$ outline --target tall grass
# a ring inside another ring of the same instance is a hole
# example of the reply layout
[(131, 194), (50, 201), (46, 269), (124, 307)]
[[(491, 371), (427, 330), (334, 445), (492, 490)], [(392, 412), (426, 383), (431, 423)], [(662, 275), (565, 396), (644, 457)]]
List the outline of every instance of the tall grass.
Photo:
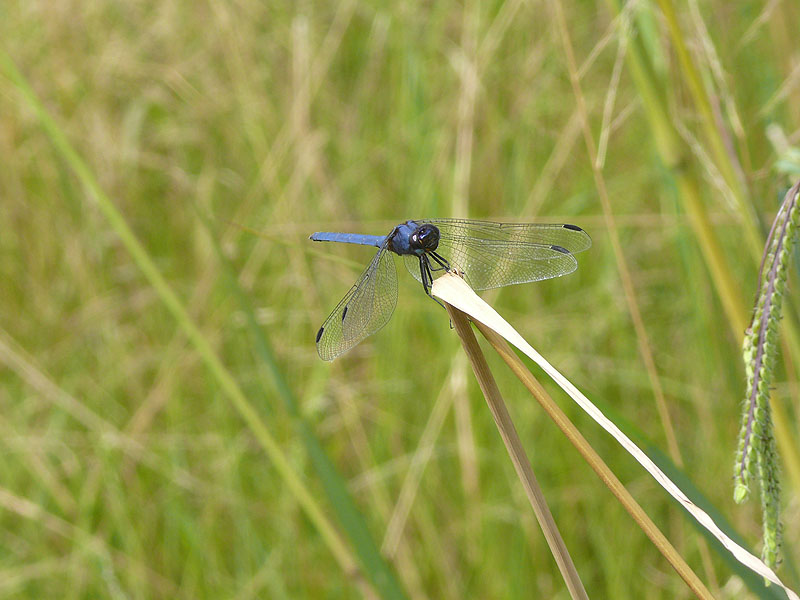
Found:
[[(591, 232), (595, 244), (571, 277), (501, 290), (491, 301), (565, 373), (684, 466), (684, 474), (754, 547), (760, 542), (759, 506), (734, 506), (730, 473), (744, 381), (739, 342), (757, 281), (757, 247), (788, 183), (773, 167), (781, 158), (767, 141), (767, 125), (781, 127), (789, 144), (797, 144), (800, 113), (793, 99), (797, 5), (750, 2), (628, 6), (563, 2), (559, 18), (547, 2), (382, 3), (198, 3), (172, 0), (158, 3), (13, 2), (0, 19), (0, 50), (10, 57), (0, 76), (0, 444), (5, 456), (0, 487), (0, 595), (26, 597), (256, 598), (335, 597), (396, 593), (410, 597), (567, 597), (562, 582), (443, 312), (401, 268), (399, 308), (387, 327), (331, 366), (318, 360), (312, 339), (317, 328), (371, 256), (359, 248), (314, 248), (305, 237), (318, 229), (383, 233), (399, 220), (423, 215), (575, 222)], [(497, 360), (489, 360), (562, 535), (590, 598), (688, 598), (684, 584)], [(716, 597), (741, 597), (740, 581), (650, 480), (592, 423), (564, 401), (563, 408)], [(786, 353), (773, 396), (779, 447), (786, 462), (783, 580), (798, 588), (796, 496), (796, 309), (788, 279)], [(260, 231), (252, 236), (229, 221)]]

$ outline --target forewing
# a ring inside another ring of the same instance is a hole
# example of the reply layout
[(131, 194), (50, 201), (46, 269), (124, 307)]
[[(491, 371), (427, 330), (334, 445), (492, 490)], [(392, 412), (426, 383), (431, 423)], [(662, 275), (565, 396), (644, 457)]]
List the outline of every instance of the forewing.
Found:
[(330, 361), (344, 353), (364, 339), (384, 326), (390, 318), (396, 305), (397, 297), (397, 281), (393, 258), (384, 246), (378, 252), (354, 285), (328, 317), (318, 332), (316, 342), (319, 355), (323, 360)]
[[(558, 277), (573, 272), (577, 267), (577, 262), (572, 254), (586, 249), (592, 244), (589, 236), (582, 230), (571, 225), (551, 224), (509, 224), (466, 220), (443, 219), (415, 221), (437, 225), (440, 231), (440, 241), (436, 251), (463, 274), (473, 288), (479, 290)], [(417, 257), (404, 256), (406, 266), (414, 277), (421, 281)]]
[(543, 245), (547, 246), (554, 245), (560, 246), (573, 254), (586, 250), (591, 246), (591, 239), (585, 231), (573, 225), (563, 224), (529, 223), (501, 223), (485, 221), (454, 219), (434, 219), (415, 221), (421, 223), (430, 223), (438, 227), (442, 235), (452, 239), (471, 238), (501, 242)]

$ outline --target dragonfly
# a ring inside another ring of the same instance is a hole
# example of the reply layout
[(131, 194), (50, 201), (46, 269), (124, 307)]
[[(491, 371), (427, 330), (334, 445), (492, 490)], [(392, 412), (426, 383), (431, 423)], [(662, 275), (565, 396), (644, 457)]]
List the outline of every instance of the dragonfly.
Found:
[(378, 247), (377, 253), (352, 287), (327, 318), (316, 334), (316, 345), (320, 357), (327, 361), (333, 360), (379, 330), (389, 321), (397, 303), (397, 278), (392, 253), (400, 255), (409, 271), (421, 284), (430, 297), (433, 281), (446, 272), (454, 271), (461, 275), (474, 290), (482, 290), (554, 278), (569, 274), (577, 268), (575, 254), (591, 247), (591, 239), (583, 229), (572, 224), (506, 223), (459, 219), (410, 220), (395, 226), (389, 234), (384, 236), (329, 232), (316, 232), (309, 237), (314, 241), (344, 243)]

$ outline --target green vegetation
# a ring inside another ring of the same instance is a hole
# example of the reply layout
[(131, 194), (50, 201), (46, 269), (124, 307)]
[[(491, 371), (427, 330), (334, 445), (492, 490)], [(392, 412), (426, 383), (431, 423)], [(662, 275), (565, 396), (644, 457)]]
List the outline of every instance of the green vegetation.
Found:
[[(397, 263), (401, 298), (388, 326), (333, 364), (318, 360), (313, 335), (372, 255), (370, 249), (313, 244), (306, 237), (319, 229), (382, 234), (407, 217), (440, 216), (573, 222), (589, 231), (595, 243), (569, 277), (483, 294), (529, 341), (639, 442), (679, 484), (695, 487), (756, 553), (762, 551), (759, 502), (735, 505), (731, 472), (746, 380), (740, 352), (767, 230), (788, 187), (798, 141), (796, 3), (640, 3), (640, 12), (619, 12), (616, 3), (534, 2), (276, 3), (167, 0), (160, 3), (15, 2), (0, 9), (0, 446), (0, 597), (119, 598), (567, 598), (567, 592), (445, 313)], [(576, 569), (591, 598), (687, 598), (691, 592), (496, 355), (486, 355)], [(551, 382), (541, 382), (716, 597), (781, 596), (742, 584), (724, 552), (709, 544), (655, 482)], [(795, 404), (800, 353), (795, 262), (788, 262), (781, 350), (772, 373), (772, 417), (784, 470), (782, 580), (797, 590), (799, 520), (793, 517), (800, 480)]]

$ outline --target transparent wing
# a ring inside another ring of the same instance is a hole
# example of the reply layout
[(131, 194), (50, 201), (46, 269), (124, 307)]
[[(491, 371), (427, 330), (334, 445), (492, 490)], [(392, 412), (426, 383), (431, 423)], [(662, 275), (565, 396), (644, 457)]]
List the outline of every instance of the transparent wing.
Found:
[(454, 219), (433, 219), (414, 221), (420, 223), (430, 223), (438, 227), (441, 234), (452, 239), (467, 238), (465, 237), (511, 243), (515, 242), (542, 245), (558, 245), (573, 254), (586, 250), (591, 246), (591, 239), (585, 231), (577, 226), (566, 224), (526, 223), (501, 223), (486, 221)]
[(397, 281), (393, 258), (384, 245), (378, 252), (354, 285), (328, 317), (318, 332), (316, 343), (319, 355), (323, 360), (331, 361), (383, 327), (391, 317), (397, 302)]
[[(585, 250), (591, 246), (591, 240), (586, 232), (576, 226), (559, 224), (509, 224), (470, 220), (440, 219), (436, 220), (417, 220), (416, 223), (431, 223), (440, 229), (440, 241), (436, 252), (448, 260), (451, 266), (463, 272), (467, 281), (474, 289), (479, 290), (558, 277), (573, 272), (578, 266), (573, 254)], [(418, 258), (406, 255), (403, 259), (409, 271), (416, 279), (421, 280)], [(443, 271), (433, 273), (435, 277), (442, 275)]]

